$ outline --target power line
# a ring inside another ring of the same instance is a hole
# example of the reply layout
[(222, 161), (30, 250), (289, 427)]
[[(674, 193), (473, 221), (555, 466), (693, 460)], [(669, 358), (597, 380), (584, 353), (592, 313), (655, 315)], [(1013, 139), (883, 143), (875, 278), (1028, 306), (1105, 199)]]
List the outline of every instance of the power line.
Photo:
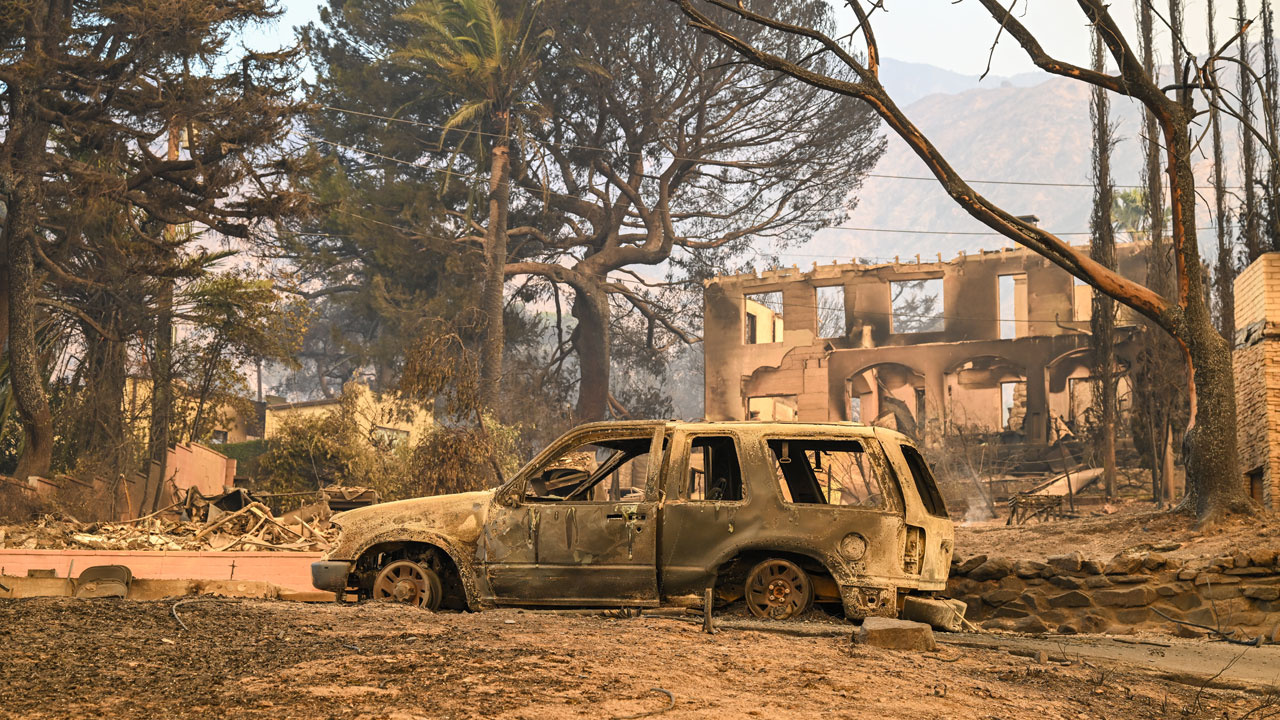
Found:
[[(457, 173), (446, 169), (432, 168), (428, 166), (392, 157), (322, 138), (297, 130), (292, 130), (294, 134), (309, 140), (330, 145), (346, 150), (363, 154), (407, 166), (439, 173), (463, 179), (479, 180), (484, 178), (478, 175)], [(861, 232), (948, 236), (986, 236), (1007, 237), (1000, 233), (989, 231), (950, 231), (872, 228), (839, 225), (825, 227), (821, 229), (857, 231)], [(1056, 236), (1090, 236), (1090, 231), (1052, 232)], [(802, 257), (830, 257), (823, 254), (808, 255), (799, 253), (783, 253), (777, 254)], [(578, 197), (549, 190), (551, 194), (571, 198)], [(1215, 230), (1217, 226), (1206, 226), (1196, 230)]]
[[(508, 135), (478, 130), (469, 130), (465, 131), (438, 124), (388, 116), (327, 105), (321, 105), (323, 109), (369, 118), (440, 130), (463, 132), (492, 138), (509, 139)], [(1042, 187), (1054, 187), (1092, 189), (1096, 187), (1091, 183), (1072, 183), (1058, 182), (973, 179), (964, 181), (971, 184)], [(914, 181), (938, 182), (938, 178), (931, 176), (912, 176), (877, 173), (868, 173), (866, 177)], [(560, 142), (540, 141), (544, 145), (569, 149), (577, 149), (601, 152), (613, 152), (609, 148)], [(1113, 188), (1144, 189), (1145, 185), (1131, 184), (1113, 184)], [(694, 162), (707, 162), (702, 158), (694, 158), (672, 155), (673, 159)], [(1196, 189), (1213, 189), (1213, 186), (1196, 186)], [(1242, 186), (1224, 186), (1225, 189), (1240, 189)], [(622, 154), (639, 154), (631, 151), (622, 151)]]

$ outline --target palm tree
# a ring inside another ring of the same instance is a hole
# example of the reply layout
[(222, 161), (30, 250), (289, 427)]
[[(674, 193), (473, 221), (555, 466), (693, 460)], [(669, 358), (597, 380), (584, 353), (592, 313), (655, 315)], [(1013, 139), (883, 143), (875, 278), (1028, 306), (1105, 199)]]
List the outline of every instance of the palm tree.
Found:
[(485, 340), (481, 355), (481, 404), (491, 413), (496, 407), (502, 373), (504, 286), (510, 194), (509, 144), (533, 109), (523, 98), (541, 67), (541, 53), (551, 31), (535, 33), (536, 12), (541, 2), (522, 5), (517, 14), (504, 16), (495, 0), (420, 0), (400, 17), (423, 29), (397, 56), (397, 60), (422, 72), (437, 81), (441, 89), (460, 103), (445, 124), (445, 132), (452, 130), (463, 132), (459, 148), (474, 140), (481, 161), (487, 153), (489, 161), (487, 226), (484, 233), (485, 271), (482, 306), (487, 319)]

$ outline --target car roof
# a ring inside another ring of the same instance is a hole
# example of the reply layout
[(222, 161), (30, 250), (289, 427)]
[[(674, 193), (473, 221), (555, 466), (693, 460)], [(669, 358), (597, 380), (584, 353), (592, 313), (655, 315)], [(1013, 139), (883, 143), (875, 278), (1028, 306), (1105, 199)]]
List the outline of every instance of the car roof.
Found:
[(907, 437), (894, 430), (852, 422), (784, 422), (753, 420), (749, 421), (690, 421), (668, 420), (616, 420), (589, 423), (579, 426), (576, 430), (604, 429), (623, 430), (631, 428), (640, 429), (663, 427), (691, 432), (713, 432), (725, 428), (744, 429), (759, 433), (818, 432), (834, 432), (841, 435), (868, 436), (874, 435), (891, 436), (902, 441), (910, 442)]

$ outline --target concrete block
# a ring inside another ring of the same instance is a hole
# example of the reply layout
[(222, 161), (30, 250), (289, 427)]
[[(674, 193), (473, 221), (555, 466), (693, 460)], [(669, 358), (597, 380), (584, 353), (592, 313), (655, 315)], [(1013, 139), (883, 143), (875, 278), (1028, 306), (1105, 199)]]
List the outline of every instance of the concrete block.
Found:
[(260, 581), (206, 580), (196, 582), (197, 593), (203, 595), (213, 595), (225, 597), (271, 599), (278, 598), (279, 588), (272, 584)]
[(151, 601), (194, 594), (196, 583), (190, 580), (144, 579), (135, 578), (131, 583), (128, 596), (129, 600)]
[(70, 596), (72, 592), (72, 583), (65, 578), (47, 577), (22, 577), (0, 576), (0, 583), (10, 589), (8, 593), (0, 589), (0, 598), (19, 598), (61, 596)]
[(967, 608), (964, 603), (956, 600), (907, 596), (904, 600), (902, 612), (902, 619), (915, 622), (926, 623), (934, 629), (951, 632), (956, 632), (963, 628), (961, 618)]
[(876, 617), (868, 617), (863, 622), (861, 627), (854, 633), (853, 639), (856, 644), (895, 650), (933, 651), (937, 648), (932, 628), (927, 624), (913, 621)]

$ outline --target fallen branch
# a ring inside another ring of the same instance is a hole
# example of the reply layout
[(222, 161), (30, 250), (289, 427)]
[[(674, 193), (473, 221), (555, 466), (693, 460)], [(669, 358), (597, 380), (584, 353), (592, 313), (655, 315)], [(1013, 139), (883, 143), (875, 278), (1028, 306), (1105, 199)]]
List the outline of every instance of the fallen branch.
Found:
[(171, 607), (171, 614), (181, 627), (185, 631), (189, 630), (188, 626), (182, 621), (177, 612), (178, 607), (186, 604), (210, 602), (235, 602), (238, 600), (231, 598), (196, 598), (177, 601)]
[(1212, 636), (1231, 644), (1257, 647), (1262, 645), (1265, 636), (1260, 635), (1253, 639), (1239, 640), (1232, 637), (1236, 631), (1235, 629), (1230, 633), (1223, 632), (1220, 628), (1216, 628), (1188, 621), (1181, 620), (1173, 618), (1162, 612), (1158, 609), (1152, 606), (1151, 610), (1165, 619), (1178, 624), (1205, 630)]
[(613, 720), (634, 720), (645, 717), (661, 714), (673, 709), (675, 705), (675, 701), (673, 693), (663, 688), (655, 687), (650, 689), (651, 692), (658, 692), (666, 695), (669, 702), (667, 706), (662, 709), (624, 716), (619, 716)]

